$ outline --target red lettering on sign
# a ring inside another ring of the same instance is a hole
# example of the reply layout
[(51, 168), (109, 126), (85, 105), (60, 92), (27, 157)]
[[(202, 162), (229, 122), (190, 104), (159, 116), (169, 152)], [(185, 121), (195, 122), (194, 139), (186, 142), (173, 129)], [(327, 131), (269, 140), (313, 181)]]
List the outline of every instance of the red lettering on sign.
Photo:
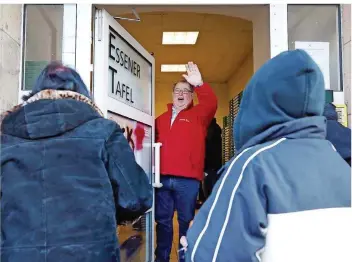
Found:
[(139, 123), (138, 122), (134, 131), (134, 132), (136, 139), (136, 150), (140, 150), (143, 149), (143, 141), (145, 137), (145, 131), (143, 125)]

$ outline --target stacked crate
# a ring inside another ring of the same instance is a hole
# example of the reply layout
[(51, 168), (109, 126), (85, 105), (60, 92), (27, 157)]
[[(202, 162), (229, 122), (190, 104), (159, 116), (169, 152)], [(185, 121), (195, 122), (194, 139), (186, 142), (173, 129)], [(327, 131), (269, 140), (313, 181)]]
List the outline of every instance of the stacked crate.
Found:
[(222, 139), (222, 156), (223, 164), (230, 160), (231, 159), (230, 148), (230, 142), (231, 136), (229, 122), (229, 116), (225, 116), (223, 119)]
[[(241, 93), (237, 95), (234, 99), (234, 101), (232, 107), (232, 111), (231, 109), (230, 114), (232, 114), (233, 124), (238, 114), (242, 97), (242, 91)], [(234, 141), (234, 133), (235, 133), (233, 129), (232, 129), (231, 133), (232, 137), (232, 142), (233, 144), (231, 145), (233, 149), (233, 151), (232, 158), (236, 153), (236, 147)], [(233, 125), (231, 126), (233, 127)]]
[(236, 150), (233, 137), (233, 125), (239, 111), (239, 108), (242, 96), (242, 93), (239, 94), (229, 101), (229, 116), (224, 117), (223, 130), (223, 162), (225, 163), (231, 159), (236, 153)]

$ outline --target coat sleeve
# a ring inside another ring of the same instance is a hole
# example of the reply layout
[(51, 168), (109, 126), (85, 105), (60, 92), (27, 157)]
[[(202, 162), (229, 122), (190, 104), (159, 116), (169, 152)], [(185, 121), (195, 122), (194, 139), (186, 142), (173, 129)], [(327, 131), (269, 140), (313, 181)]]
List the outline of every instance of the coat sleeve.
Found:
[(194, 107), (197, 112), (197, 113), (202, 119), (205, 125), (208, 126), (214, 117), (217, 110), (217, 98), (213, 90), (212, 89), (209, 84), (205, 83), (201, 86), (195, 88), (195, 92), (196, 92), (199, 104)]
[(256, 262), (260, 261), (260, 254), (263, 249), (265, 242), (265, 232), (267, 227), (266, 200), (263, 187), (258, 179), (264, 175), (250, 164), (242, 173), (242, 166), (235, 166), (230, 165), (216, 185), (210, 197), (200, 210), (195, 218), (194, 222), (187, 235), (188, 247), (186, 254), (188, 262), (201, 262), (224, 261), (246, 261)]
[(116, 214), (117, 223), (120, 224), (127, 221), (132, 221), (145, 213), (149, 209), (152, 207), (152, 198), (153, 200), (152, 187), (148, 180), (147, 175), (135, 160), (134, 154), (120, 128), (117, 126), (106, 143), (106, 147), (108, 156), (108, 161), (107, 168), (115, 198)]

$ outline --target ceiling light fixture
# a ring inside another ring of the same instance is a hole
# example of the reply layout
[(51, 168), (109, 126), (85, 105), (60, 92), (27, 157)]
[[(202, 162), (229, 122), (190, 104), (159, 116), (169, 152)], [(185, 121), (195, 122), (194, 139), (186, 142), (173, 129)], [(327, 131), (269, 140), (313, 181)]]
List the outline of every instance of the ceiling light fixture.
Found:
[(186, 72), (186, 65), (184, 64), (162, 64), (161, 67), (161, 72)]
[(200, 32), (163, 32), (162, 44), (165, 45), (193, 45), (196, 43), (199, 33)]

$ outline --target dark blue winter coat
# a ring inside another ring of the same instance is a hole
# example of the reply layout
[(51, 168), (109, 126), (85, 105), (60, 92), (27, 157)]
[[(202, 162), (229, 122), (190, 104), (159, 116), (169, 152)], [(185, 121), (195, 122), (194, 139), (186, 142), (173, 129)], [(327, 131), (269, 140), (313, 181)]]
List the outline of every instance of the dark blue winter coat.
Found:
[(57, 90), (37, 91), (27, 104), (18, 107), (4, 118), (1, 129), (1, 262), (68, 262), (73, 261), (96, 262), (119, 261), (119, 253), (116, 232), (117, 223), (123, 220), (137, 218), (152, 206), (152, 189), (145, 173), (135, 161), (134, 155), (119, 126), (114, 122), (103, 118), (88, 98), (78, 93), (53, 88)]
[(351, 129), (345, 127), (338, 122), (338, 118), (337, 113), (333, 104), (329, 103), (325, 105), (324, 114), (327, 119), (327, 139), (333, 144), (337, 151), (341, 156), (343, 158), (350, 164), (351, 162)]
[(295, 50), (282, 53), (265, 63), (255, 74), (249, 82), (243, 94), (239, 112), (234, 125), (234, 137), (236, 146), (239, 150), (238, 155), (226, 164), (222, 175), (209, 198), (203, 205), (196, 216), (193, 224), (187, 234), (188, 244), (186, 255), (189, 262), (275, 262), (352, 261), (349, 244), (345, 239), (352, 235), (351, 218), (351, 169), (335, 150), (330, 142), (326, 140), (326, 120), (323, 115), (324, 103), (324, 82), (322, 73), (318, 66), (307, 53), (301, 50)]

